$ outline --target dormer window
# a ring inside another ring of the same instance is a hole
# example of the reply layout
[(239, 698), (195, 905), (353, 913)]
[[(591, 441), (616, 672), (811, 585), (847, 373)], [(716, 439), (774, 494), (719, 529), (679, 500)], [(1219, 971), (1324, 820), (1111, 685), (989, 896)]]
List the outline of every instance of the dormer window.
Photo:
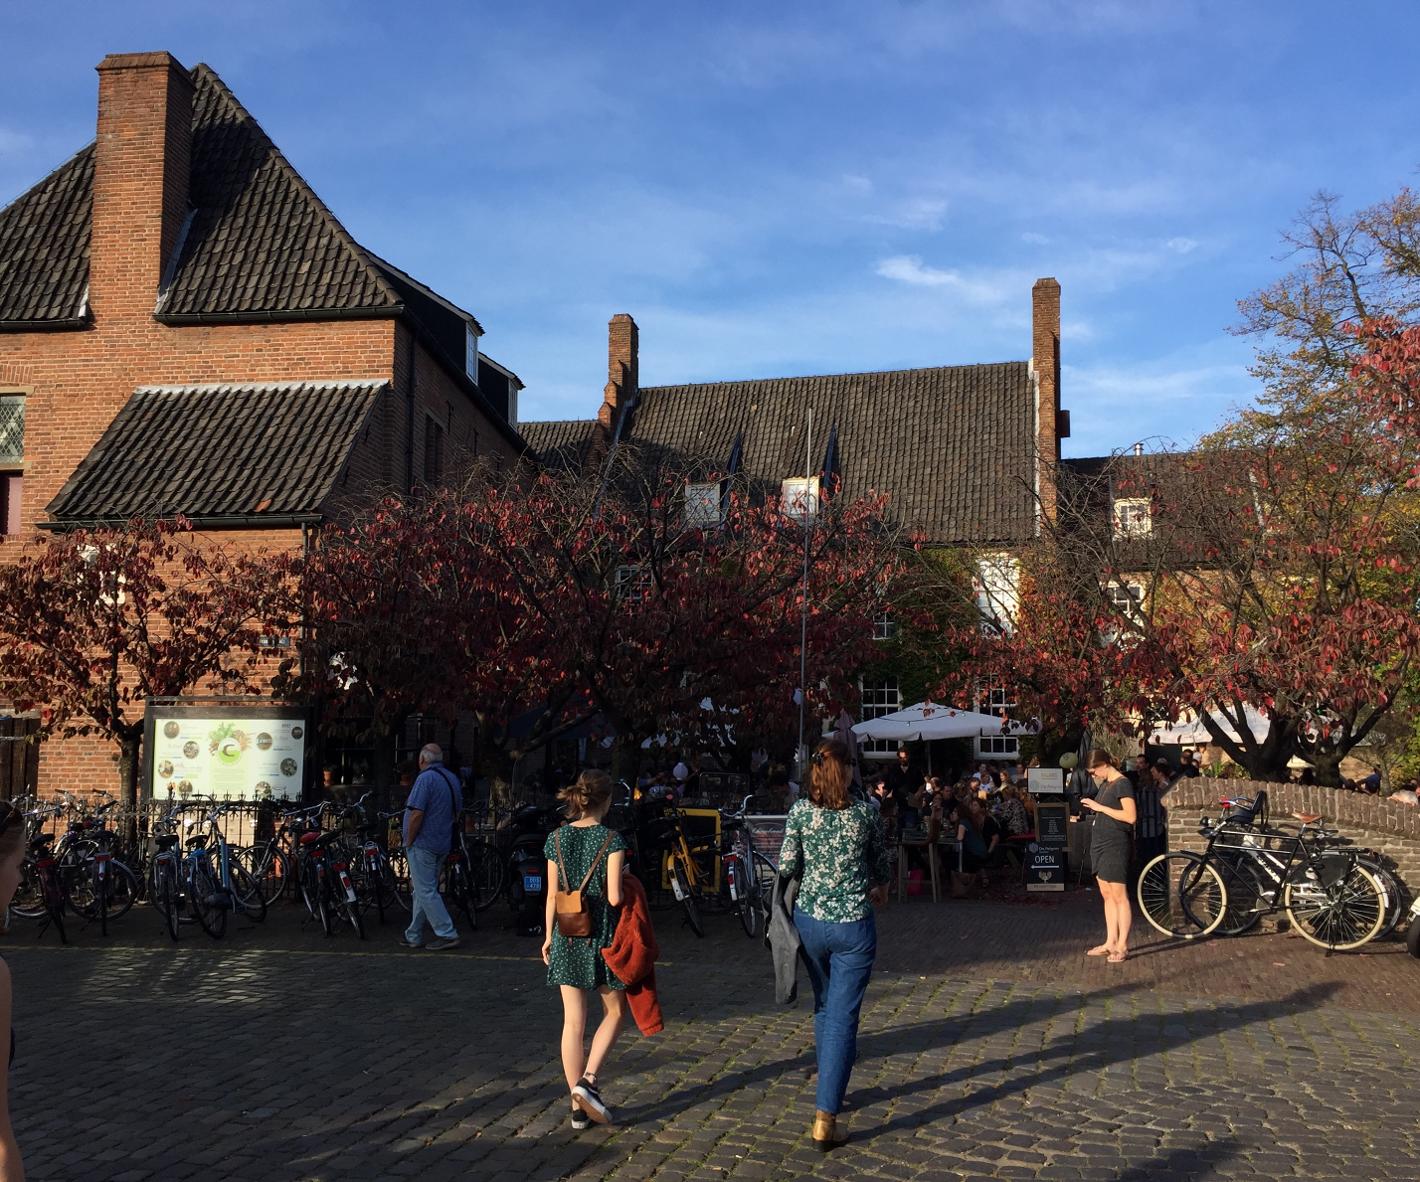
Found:
[(722, 507), (722, 487), (720, 482), (687, 482), (684, 494), (684, 523), (687, 528), (704, 529), (718, 529), (724, 522)]
[(478, 382), (479, 335), (472, 322), (467, 322), (466, 327), (466, 345), (465, 366), (467, 375), (476, 385)]
[(1113, 536), (1117, 540), (1143, 538), (1150, 537), (1152, 530), (1151, 504), (1149, 498), (1120, 498), (1113, 501)]
[(820, 498), (820, 482), (818, 476), (808, 478), (791, 478), (783, 481), (781, 487), (781, 512), (790, 519), (801, 522), (812, 519), (818, 514)]

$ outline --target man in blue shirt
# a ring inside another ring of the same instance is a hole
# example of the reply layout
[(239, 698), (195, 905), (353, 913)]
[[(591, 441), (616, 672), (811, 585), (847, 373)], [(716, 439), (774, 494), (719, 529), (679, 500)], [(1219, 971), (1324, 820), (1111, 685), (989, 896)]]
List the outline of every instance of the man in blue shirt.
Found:
[[(419, 773), (408, 795), (403, 822), (403, 841), (409, 868), (412, 898), (412, 917), (403, 941), (407, 947), (436, 951), (457, 947), (460, 937), (438, 891), (440, 869), (452, 846), (453, 828), (462, 807), (461, 790), (457, 775), (443, 765), (441, 747), (430, 742), (419, 753)], [(423, 940), (423, 927), (427, 920), (435, 938), (426, 945)]]

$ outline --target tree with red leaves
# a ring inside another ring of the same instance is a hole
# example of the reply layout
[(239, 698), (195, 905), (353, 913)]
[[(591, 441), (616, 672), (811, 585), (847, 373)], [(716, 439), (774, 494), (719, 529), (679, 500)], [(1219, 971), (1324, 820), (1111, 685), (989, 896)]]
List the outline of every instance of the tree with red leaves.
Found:
[(21, 550), (0, 565), (0, 698), (20, 711), (39, 710), (41, 736), (98, 735), (117, 744), (120, 798), (125, 808), (135, 807), (146, 699), (177, 696), (201, 688), (246, 694), (260, 688), (265, 661), (259, 647), (260, 637), (281, 631), (282, 556), (233, 556), (211, 540), (195, 538), (186, 522), (148, 523), (137, 519), (123, 528), (49, 535), (29, 543), (6, 543)]
[[(872, 623), (904, 562), (900, 539), (875, 499), (822, 503), (808, 531), (807, 601), (804, 594), (805, 526), (743, 484), (723, 483), (721, 520), (704, 528), (685, 514), (686, 476), (622, 448), (611, 485), (604, 490), (595, 474), (546, 472), (497, 486), (482, 476), (459, 488), (392, 501), (329, 535), (305, 564), (302, 581), (312, 626), (305, 685), (338, 712), (365, 720), (376, 734), (390, 735), (409, 711), (478, 715), (484, 755), (503, 753), (492, 769), (498, 779), (516, 757), (598, 716), (615, 736), (623, 767), (644, 741), (666, 734), (689, 746), (788, 729), (795, 712), (801, 610), (807, 602), (808, 698), (822, 712), (853, 698), (853, 674), (872, 645)], [(513, 735), (509, 723), (528, 714), (537, 719)]]

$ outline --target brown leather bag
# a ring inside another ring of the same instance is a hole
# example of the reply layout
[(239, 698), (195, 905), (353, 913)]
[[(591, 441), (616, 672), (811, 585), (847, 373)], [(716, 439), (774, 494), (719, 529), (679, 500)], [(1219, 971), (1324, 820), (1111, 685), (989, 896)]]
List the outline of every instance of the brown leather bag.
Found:
[(569, 890), (560, 844), (560, 827), (554, 834), (554, 840), (558, 873), (558, 883), (554, 898), (554, 917), (559, 932), (566, 938), (589, 937), (592, 933), (592, 919), (584, 893), (608, 848), (615, 834), (609, 833), (595, 857), (577, 890)]

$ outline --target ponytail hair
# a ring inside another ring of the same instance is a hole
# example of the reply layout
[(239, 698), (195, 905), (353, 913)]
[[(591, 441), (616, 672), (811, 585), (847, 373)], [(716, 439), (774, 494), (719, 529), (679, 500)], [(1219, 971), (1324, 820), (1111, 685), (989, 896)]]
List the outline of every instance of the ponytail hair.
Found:
[(1084, 767), (1086, 771), (1105, 766), (1118, 770), (1118, 764), (1114, 757), (1106, 750), (1102, 748), (1091, 748), (1084, 759)]
[(599, 770), (585, 770), (578, 776), (576, 781), (559, 792), (557, 798), (564, 805), (564, 814), (570, 822), (598, 811), (612, 798), (612, 781), (608, 774)]
[(849, 803), (849, 789), (852, 779), (852, 768), (847, 747), (840, 739), (831, 738), (821, 741), (811, 758), (808, 798), (815, 806), (837, 811), (846, 808)]

